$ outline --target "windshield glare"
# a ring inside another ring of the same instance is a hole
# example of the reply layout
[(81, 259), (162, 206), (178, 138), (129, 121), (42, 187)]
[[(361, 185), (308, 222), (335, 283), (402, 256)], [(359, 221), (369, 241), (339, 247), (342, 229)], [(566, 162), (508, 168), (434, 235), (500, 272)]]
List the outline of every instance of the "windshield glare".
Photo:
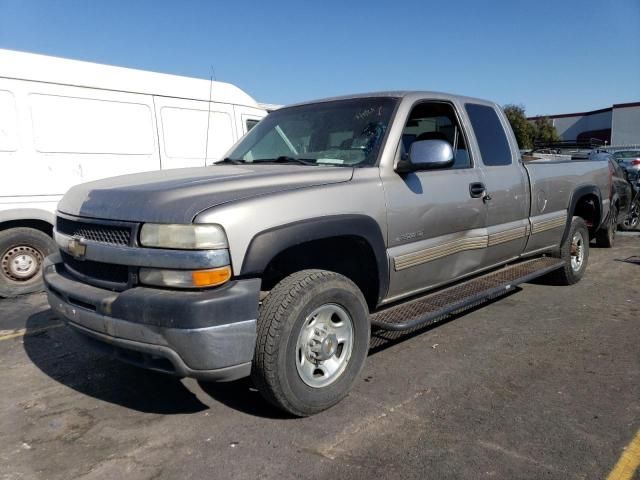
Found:
[(376, 163), (381, 145), (397, 101), (394, 97), (341, 100), (287, 108), (271, 113), (249, 132), (245, 137), (228, 155), (229, 159), (251, 163), (265, 163), (269, 162), (300, 163), (315, 165), (356, 166), (370, 166)]

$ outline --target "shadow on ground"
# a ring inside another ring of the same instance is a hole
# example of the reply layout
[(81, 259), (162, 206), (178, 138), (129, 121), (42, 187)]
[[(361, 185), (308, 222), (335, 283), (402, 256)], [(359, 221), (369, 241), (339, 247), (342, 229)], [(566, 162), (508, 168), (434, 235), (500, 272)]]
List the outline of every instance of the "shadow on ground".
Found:
[(26, 333), (24, 337), (24, 348), (31, 361), (44, 373), (54, 380), (83, 394), (108, 402), (143, 412), (163, 414), (186, 414), (199, 412), (208, 408), (175, 377), (141, 369), (125, 364), (88, 348), (78, 334), (63, 326), (42, 331), (45, 321), (51, 322), (52, 314), (49, 309), (30, 316), (26, 323)]
[[(249, 379), (226, 383), (197, 382), (198, 386), (207, 398), (199, 397), (178, 378), (132, 366), (112, 358), (108, 355), (90, 348), (79, 334), (65, 326), (43, 330), (43, 325), (59, 322), (49, 309), (30, 316), (26, 324), (27, 331), (24, 340), (24, 348), (31, 361), (44, 373), (54, 380), (78, 392), (100, 400), (142, 412), (164, 414), (186, 414), (199, 412), (209, 408), (207, 404), (210, 399), (252, 416), (281, 419), (290, 418), (264, 400)], [(373, 330), (369, 354), (373, 355), (413, 337), (417, 336), (505, 297), (504, 294), (497, 299), (486, 301), (456, 314), (447, 316), (428, 325), (405, 332)], [(514, 289), (507, 297), (520, 289)]]

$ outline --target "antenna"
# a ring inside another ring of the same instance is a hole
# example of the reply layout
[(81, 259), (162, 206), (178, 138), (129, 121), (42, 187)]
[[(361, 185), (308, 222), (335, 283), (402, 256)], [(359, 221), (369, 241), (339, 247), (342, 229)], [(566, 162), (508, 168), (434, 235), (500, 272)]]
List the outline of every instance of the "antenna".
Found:
[(210, 78), (209, 93), (207, 113), (207, 125), (206, 132), (205, 155), (205, 166), (207, 165), (208, 155), (208, 144), (210, 123), (211, 107), (212, 93), (213, 85), (213, 81), (215, 77), (215, 72), (212, 65), (210, 67)]

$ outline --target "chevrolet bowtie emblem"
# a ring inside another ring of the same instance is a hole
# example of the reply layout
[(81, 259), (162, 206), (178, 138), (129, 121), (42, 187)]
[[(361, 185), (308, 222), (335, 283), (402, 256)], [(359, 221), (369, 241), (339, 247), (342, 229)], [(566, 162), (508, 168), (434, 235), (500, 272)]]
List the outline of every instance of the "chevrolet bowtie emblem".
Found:
[(83, 239), (73, 238), (69, 240), (67, 247), (67, 251), (75, 258), (79, 259), (84, 257), (86, 253), (86, 245), (81, 243)]

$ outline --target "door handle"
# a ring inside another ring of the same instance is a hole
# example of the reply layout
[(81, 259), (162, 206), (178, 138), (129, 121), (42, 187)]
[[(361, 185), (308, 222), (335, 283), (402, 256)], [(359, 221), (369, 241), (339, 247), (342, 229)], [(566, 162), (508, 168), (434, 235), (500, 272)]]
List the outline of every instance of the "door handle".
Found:
[(473, 198), (478, 198), (485, 197), (486, 189), (485, 185), (481, 182), (474, 182), (469, 185), (469, 189), (470, 195)]

